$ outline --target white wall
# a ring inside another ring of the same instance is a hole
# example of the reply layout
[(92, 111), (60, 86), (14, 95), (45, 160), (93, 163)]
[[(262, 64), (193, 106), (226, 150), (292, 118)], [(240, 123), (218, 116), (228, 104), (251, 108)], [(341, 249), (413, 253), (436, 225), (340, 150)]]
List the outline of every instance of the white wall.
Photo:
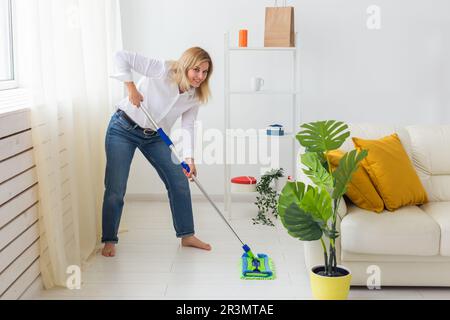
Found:
[[(450, 119), (450, 21), (448, 17), (450, 2), (446, 0), (299, 0), (287, 2), (295, 8), (295, 26), (300, 38), (300, 91), (301, 122), (323, 119), (338, 119), (350, 122), (367, 122), (408, 124), (429, 123), (448, 123)], [(264, 31), (264, 7), (273, 5), (274, 1), (242, 0), (217, 1), (205, 0), (165, 0), (161, 1), (145, 0), (121, 0), (124, 47), (129, 50), (134, 50), (156, 58), (175, 59), (187, 48), (193, 46), (203, 46), (212, 56), (215, 66), (212, 82), (213, 98), (209, 104), (201, 109), (199, 116), (204, 128), (218, 128), (223, 131), (223, 106), (224, 66), (223, 33), (230, 30), (233, 44), (237, 43), (237, 31), (242, 28), (249, 28), (249, 46), (262, 46)], [(164, 187), (151, 168), (139, 153), (133, 163), (127, 194), (164, 194)], [(236, 65), (234, 83), (240, 84), (239, 79), (245, 83), (250, 75), (244, 67), (263, 72), (269, 88), (288, 83), (276, 67), (281, 61), (281, 69), (286, 68), (286, 60), (278, 56), (268, 57), (268, 65), (261, 65), (251, 59)], [(223, 167), (219, 165), (199, 166), (199, 178), (212, 194), (223, 193)], [(366, 25), (367, 16), (366, 9), (371, 5), (378, 5), (381, 9), (381, 30), (369, 30)], [(273, 123), (273, 117), (264, 112), (259, 112), (248, 102), (248, 110), (254, 110), (255, 118), (249, 121), (250, 126)], [(276, 102), (270, 101), (256, 101), (258, 108), (272, 108)], [(288, 112), (280, 106), (279, 113)], [(193, 187), (193, 193), (199, 192)]]

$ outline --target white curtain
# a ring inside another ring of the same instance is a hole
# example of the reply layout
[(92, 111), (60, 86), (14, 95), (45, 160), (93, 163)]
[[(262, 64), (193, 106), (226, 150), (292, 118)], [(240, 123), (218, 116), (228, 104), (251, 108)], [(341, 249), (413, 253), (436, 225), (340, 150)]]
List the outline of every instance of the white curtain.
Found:
[(43, 282), (46, 288), (66, 285), (67, 267), (74, 264), (83, 268), (83, 264), (100, 244), (101, 214), (105, 160), (104, 155), (104, 137), (107, 124), (115, 103), (122, 95), (123, 91), (119, 83), (107, 77), (113, 68), (112, 54), (122, 47), (119, 0), (15, 0), (18, 80), (21, 86), (29, 89), (32, 99), (32, 129), (35, 160), (38, 174), (41, 259), (40, 263)]

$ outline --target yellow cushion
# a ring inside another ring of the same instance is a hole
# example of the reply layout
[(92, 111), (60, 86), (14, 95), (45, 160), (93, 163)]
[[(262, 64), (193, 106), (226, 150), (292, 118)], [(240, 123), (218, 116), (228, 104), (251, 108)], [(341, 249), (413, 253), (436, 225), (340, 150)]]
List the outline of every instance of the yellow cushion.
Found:
[(353, 142), (358, 150), (364, 149), (368, 150), (368, 156), (362, 162), (374, 185), (388, 210), (393, 211), (403, 206), (412, 205), (419, 205), (427, 202), (427, 195), (407, 154), (397, 134), (392, 135), (376, 140), (366, 140), (354, 137)]
[[(353, 173), (352, 178), (347, 187), (346, 195), (354, 204), (361, 208), (379, 213), (384, 210), (384, 205), (383, 201), (373, 185), (365, 169), (360, 165), (357, 170)], [(345, 152), (338, 150), (328, 151), (327, 156), (333, 171), (339, 164), (340, 159), (344, 156)]]

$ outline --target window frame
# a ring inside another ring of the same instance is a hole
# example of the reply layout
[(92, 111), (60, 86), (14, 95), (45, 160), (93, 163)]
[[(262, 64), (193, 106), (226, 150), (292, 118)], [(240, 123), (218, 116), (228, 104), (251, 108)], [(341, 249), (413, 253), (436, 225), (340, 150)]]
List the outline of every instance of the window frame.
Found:
[(9, 28), (9, 35), (11, 51), (10, 60), (12, 72), (12, 80), (0, 80), (0, 90), (6, 90), (18, 88), (17, 74), (16, 69), (17, 71), (17, 64), (15, 42), (16, 37), (14, 25), (15, 25), (15, 16), (14, 11), (15, 13), (14, 0), (8, 0)]

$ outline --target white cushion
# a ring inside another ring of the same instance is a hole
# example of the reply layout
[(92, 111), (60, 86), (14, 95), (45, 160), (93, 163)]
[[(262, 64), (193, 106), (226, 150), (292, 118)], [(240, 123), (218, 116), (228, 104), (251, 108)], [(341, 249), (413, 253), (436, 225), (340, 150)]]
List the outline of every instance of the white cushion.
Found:
[(409, 133), (411, 139), (412, 159), (413, 163), (426, 191), (430, 201), (450, 201), (450, 125), (437, 125), (427, 126), (423, 125), (421, 126), (410, 126), (406, 128)]
[(440, 254), (443, 256), (450, 256), (450, 202), (431, 202), (421, 206), (421, 209), (431, 216), (438, 224), (440, 228), (441, 235), (440, 244)]
[(409, 157), (411, 158), (411, 144), (410, 137), (407, 130), (405, 128), (393, 125), (387, 125), (365, 124), (349, 124), (350, 136), (344, 143), (341, 148), (341, 149), (345, 151), (349, 151), (355, 148), (353, 142), (351, 138), (355, 137), (372, 140), (379, 139), (392, 134), (397, 133), (402, 144)]
[(341, 252), (342, 263), (344, 266), (346, 261), (356, 261), (375, 262), (379, 261), (388, 262), (406, 262), (443, 263), (450, 263), (450, 256), (435, 255), (431, 256), (423, 256), (401, 255), (388, 255), (366, 254), (350, 252), (343, 250)]
[(349, 206), (348, 213), (343, 219), (341, 223), (341, 249), (349, 252), (369, 254), (392, 255), (407, 255), (430, 256), (439, 254), (440, 230), (438, 223), (428, 214), (415, 206), (404, 207), (392, 212), (385, 211), (379, 214), (364, 210), (354, 206)]

